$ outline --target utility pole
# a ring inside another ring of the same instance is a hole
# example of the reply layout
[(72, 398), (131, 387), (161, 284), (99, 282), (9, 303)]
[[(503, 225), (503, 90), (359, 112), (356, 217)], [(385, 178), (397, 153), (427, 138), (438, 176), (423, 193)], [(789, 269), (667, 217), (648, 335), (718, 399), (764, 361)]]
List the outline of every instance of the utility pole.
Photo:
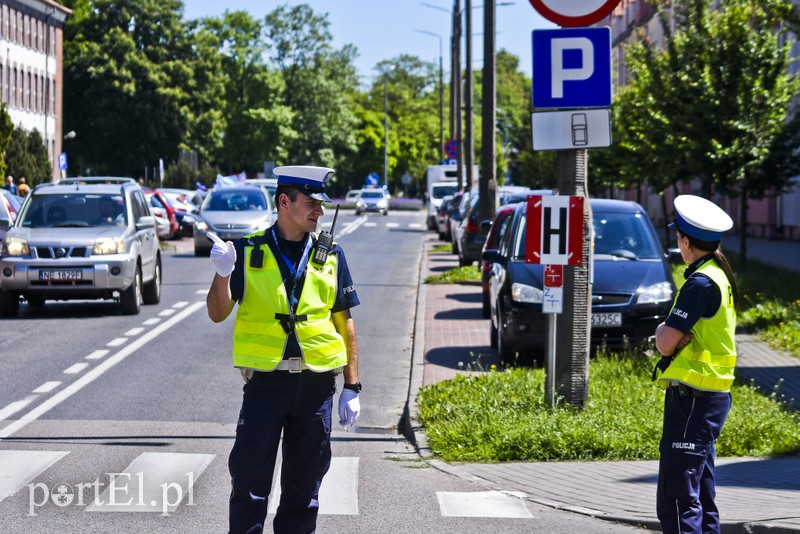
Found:
[(455, 129), (455, 138), (457, 145), (457, 181), (459, 190), (465, 190), (462, 126), (463, 122), (462, 114), (461, 51), (461, 15), (460, 0), (455, 0), (453, 12), (454, 22), (454, 31), (453, 35), (454, 45), (453, 65), (454, 79), (453, 89), (454, 93)]
[(479, 197), (478, 206), (479, 220), (493, 219), (495, 213), (497, 184), (496, 179), (496, 48), (495, 40), (496, 26), (496, 0), (484, 0), (484, 37), (482, 91), (482, 140), (481, 173), (479, 183)]
[(592, 264), (591, 251), (592, 216), (587, 185), (588, 154), (584, 148), (580, 150), (563, 150), (558, 152), (556, 173), (559, 195), (584, 196), (583, 264), (579, 266), (571, 266), (564, 269), (564, 299), (562, 312), (556, 316), (556, 329), (555, 396), (574, 406), (583, 406), (588, 399), (591, 307), (590, 268)]
[(467, 179), (465, 183), (465, 189), (470, 190), (473, 186), (474, 146), (473, 88), (472, 45), (472, 0), (465, 0), (466, 32), (466, 96), (465, 115), (466, 127), (465, 162)]

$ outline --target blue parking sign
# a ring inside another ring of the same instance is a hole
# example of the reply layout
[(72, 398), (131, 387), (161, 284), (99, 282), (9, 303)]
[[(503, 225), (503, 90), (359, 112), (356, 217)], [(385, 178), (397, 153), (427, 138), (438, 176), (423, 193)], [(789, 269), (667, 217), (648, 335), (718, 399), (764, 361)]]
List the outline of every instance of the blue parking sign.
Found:
[(533, 107), (537, 109), (550, 108), (582, 108), (609, 107), (611, 103), (611, 36), (609, 27), (596, 28), (592, 27), (548, 30), (536, 30), (532, 31), (533, 55)]
[(67, 170), (67, 154), (63, 152), (58, 155), (58, 159), (59, 169), (63, 171)]

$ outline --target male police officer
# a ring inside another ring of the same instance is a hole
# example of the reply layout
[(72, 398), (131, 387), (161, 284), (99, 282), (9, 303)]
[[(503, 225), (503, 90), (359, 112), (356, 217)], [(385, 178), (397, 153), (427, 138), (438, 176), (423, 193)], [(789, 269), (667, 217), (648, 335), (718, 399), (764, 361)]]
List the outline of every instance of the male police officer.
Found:
[(344, 387), (339, 402), (340, 423), (349, 429), (355, 424), (360, 410), (356, 334), (350, 308), (359, 304), (342, 249), (334, 243), (326, 257), (315, 255), (318, 238), (313, 234), (323, 213), (322, 202), (330, 200), (324, 190), (334, 171), (325, 167), (289, 166), (276, 168), (278, 219), (274, 226), (230, 243), (210, 234), (214, 244), (210, 255), (217, 271), (207, 298), (208, 313), (213, 322), (222, 322), (239, 302), (233, 338), (233, 360), (245, 379), (243, 402), (238, 422), (236, 439), (228, 462), (233, 486), (230, 501), (230, 533), (262, 533), (280, 438), (283, 431), (281, 498), (273, 525), (275, 533), (310, 533), (315, 532), (320, 484), (331, 463), (330, 441), (332, 398), (335, 391), (335, 374), (344, 371)]
[(722, 209), (706, 199), (692, 195), (680, 195), (673, 201), (678, 217), (670, 227), (674, 228), (683, 259), (689, 265), (684, 274), (686, 281), (677, 295), (670, 316), (656, 329), (656, 347), (664, 356), (654, 372), (654, 380), (666, 390), (657, 492), (657, 513), (664, 533), (718, 533), (720, 529), (719, 513), (715, 503), (715, 443), (724, 425), (731, 406), (730, 388), (733, 381), (736, 362), (735, 336), (737, 299), (735, 278), (726, 258), (719, 249), (722, 234), (733, 226), (732, 220)]

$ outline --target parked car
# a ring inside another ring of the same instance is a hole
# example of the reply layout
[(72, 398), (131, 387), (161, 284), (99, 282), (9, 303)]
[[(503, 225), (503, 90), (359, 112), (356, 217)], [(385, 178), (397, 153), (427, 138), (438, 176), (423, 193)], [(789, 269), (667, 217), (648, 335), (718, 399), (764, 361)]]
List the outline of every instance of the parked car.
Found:
[(162, 192), (150, 189), (144, 189), (143, 191), (150, 207), (150, 212), (156, 219), (156, 226), (158, 235), (160, 239), (173, 239), (178, 237), (180, 233), (180, 226), (177, 216), (177, 212), (168, 199)]
[(456, 251), (460, 266), (466, 266), (480, 260), (482, 247), (486, 239), (487, 231), (481, 228), (478, 215), (479, 207), (479, 195), (477, 191), (472, 191), (461, 213), (461, 219), (457, 225), (453, 228), (453, 239), (456, 245)]
[(454, 255), (458, 253), (457, 242), (455, 238), (455, 228), (460, 222), (463, 216), (463, 211), (470, 195), (463, 191), (457, 191), (454, 195), (447, 213), (445, 217), (448, 233), (450, 237), (451, 251)]
[(39, 184), (30, 193), (18, 217), (0, 244), (0, 315), (10, 318), (17, 315), (21, 297), (34, 307), (44, 306), (46, 300), (93, 299), (114, 299), (119, 301), (122, 314), (139, 314), (141, 304), (156, 304), (160, 301), (162, 272), (159, 242), (155, 230), (155, 224), (142, 189), (132, 178), (70, 178), (54, 183)]
[[(497, 251), (500, 239), (511, 220), (516, 208), (516, 203), (503, 205), (499, 208), (496, 213), (493, 221), (484, 221), (481, 223), (482, 229), (487, 235), (482, 251), (482, 259), (487, 251)], [(483, 258), (480, 263), (481, 267), (482, 291), (482, 313), (484, 318), (490, 318), (490, 298), (489, 281), (493, 263)]]
[(21, 208), (24, 198), (21, 197), (12, 193), (8, 190), (0, 188), (0, 196), (7, 205), (7, 207), (12, 215), (13, 215), (12, 220), (15, 219)]
[(11, 209), (9, 201), (4, 196), (0, 196), (0, 240), (2, 240), (8, 230), (13, 223), (15, 218), (15, 214)]
[[(653, 335), (657, 326), (669, 314), (676, 289), (665, 253), (643, 208), (634, 202), (599, 199), (591, 199), (594, 227), (591, 345), (596, 347), (605, 342), (609, 347), (621, 347), (626, 341), (637, 345)], [(516, 204), (512, 220), (505, 228), (497, 251), (487, 250), (483, 258), (492, 263), (490, 278), (490, 340), (504, 363), (513, 363), (515, 353), (519, 353), (521, 363), (530, 363), (533, 358), (542, 359), (546, 335), (546, 319), (542, 312), (543, 289), (541, 264), (525, 264), (527, 202)]]
[(183, 237), (192, 237), (195, 219), (195, 215), (199, 212), (199, 207), (190, 201), (187, 195), (191, 193), (190, 191), (177, 189), (158, 189), (166, 198), (174, 209), (179, 228), (178, 236)]
[(263, 187), (243, 185), (217, 188), (211, 191), (204, 201), (194, 226), (194, 252), (196, 256), (209, 255), (213, 244), (207, 235), (209, 231), (216, 233), (221, 239), (232, 241), (244, 236), (264, 229), (272, 225), (276, 218), (272, 200), (267, 190)]
[(354, 206), (358, 199), (361, 190), (349, 190), (346, 195), (344, 201), (345, 204)]
[(436, 214), (436, 225), (439, 239), (443, 241), (451, 241), (449, 226), (444, 225), (447, 221), (446, 217), (448, 209), (453, 198), (452, 194), (443, 198)]
[(359, 215), (364, 212), (377, 212), (383, 215), (388, 215), (389, 207), (389, 202), (383, 190), (379, 189), (362, 189), (359, 193), (358, 199), (356, 203), (355, 214)]

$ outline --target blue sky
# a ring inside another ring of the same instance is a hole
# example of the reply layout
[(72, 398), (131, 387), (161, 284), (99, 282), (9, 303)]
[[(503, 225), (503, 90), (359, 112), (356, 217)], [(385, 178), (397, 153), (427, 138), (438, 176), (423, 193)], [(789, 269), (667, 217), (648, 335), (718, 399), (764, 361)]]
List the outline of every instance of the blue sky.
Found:
[[(452, 10), (453, 0), (424, 0), (429, 4), (437, 6), (442, 10), (425, 6), (418, 0), (225, 0), (185, 0), (185, 19), (222, 15), (226, 9), (231, 11), (240, 10), (248, 11), (254, 17), (261, 18), (280, 5), (309, 4), (317, 13), (327, 13), (334, 44), (338, 49), (346, 44), (355, 44), (359, 53), (356, 63), (359, 73), (368, 78), (375, 75), (374, 66), (381, 60), (393, 58), (405, 53), (415, 55), (424, 60), (438, 63), (439, 41), (436, 37), (415, 32), (417, 29), (439, 34), (442, 39), (442, 49), (445, 71), (449, 70), (450, 15), (446, 12)], [(519, 57), (521, 70), (531, 76), (531, 30), (557, 27), (538, 15), (528, 0), (515, 0), (513, 5), (497, 6), (497, 49), (505, 49)], [(483, 56), (483, 17), (482, 0), (473, 0), (473, 32), (474, 36), (473, 47), (473, 68), (481, 69)]]

